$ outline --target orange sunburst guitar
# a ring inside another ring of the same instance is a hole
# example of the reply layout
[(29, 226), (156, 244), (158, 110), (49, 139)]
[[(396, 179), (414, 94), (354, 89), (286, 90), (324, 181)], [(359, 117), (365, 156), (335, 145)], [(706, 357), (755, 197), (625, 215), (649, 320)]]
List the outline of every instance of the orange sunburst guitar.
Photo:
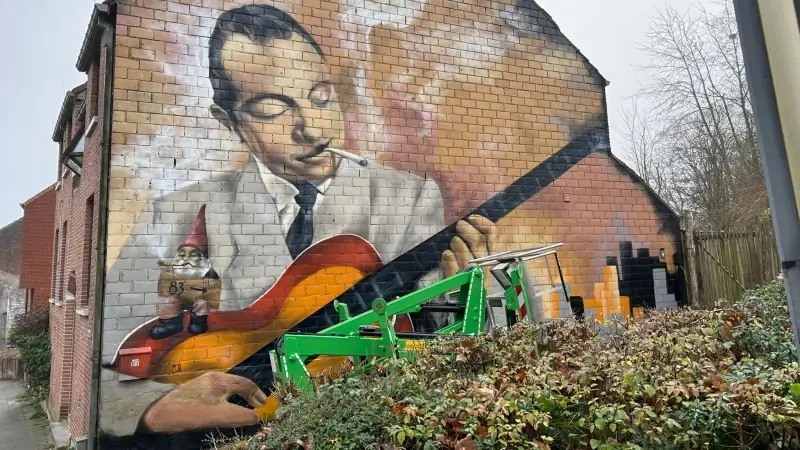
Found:
[(184, 317), (184, 330), (177, 335), (164, 339), (157, 340), (150, 337), (150, 329), (158, 323), (154, 319), (142, 325), (125, 338), (118, 351), (119, 356), (142, 354), (145, 348), (150, 360), (149, 366), (141, 364), (123, 364), (135, 358), (117, 358), (117, 371), (128, 376), (180, 384), (206, 370), (226, 370), (232, 368), (257, 351), (267, 342), (272, 341), (327, 304), (363, 278), (381, 267), (381, 260), (374, 247), (361, 237), (353, 235), (339, 235), (321, 241), (310, 247), (288, 266), (273, 286), (249, 307), (238, 311), (214, 311), (209, 314), (208, 332), (194, 336), (187, 332), (189, 317)]
[[(269, 290), (249, 307), (240, 311), (210, 313), (208, 333), (192, 336), (185, 332), (164, 340), (150, 340), (149, 331), (155, 323), (155, 319), (131, 333), (122, 343), (115, 359), (115, 369), (122, 374), (136, 378), (150, 378), (158, 381), (180, 383), (192, 378), (207, 370), (221, 370), (251, 379), (266, 393), (272, 392), (272, 371), (268, 354), (279, 337), (287, 331), (317, 332), (338, 323), (338, 313), (332, 305), (335, 299), (347, 305), (353, 316), (369, 310), (372, 300), (379, 298), (390, 300), (414, 291), (422, 276), (437, 267), (456, 233), (456, 223), (453, 223), (384, 266), (372, 245), (358, 236), (346, 235), (337, 236), (318, 242), (300, 255)], [(467, 215), (480, 215), (496, 222), (525, 202), (607, 141), (605, 129), (590, 129)], [(311, 358), (306, 361), (311, 373), (327, 369), (335, 369), (342, 364), (343, 358)], [(258, 413), (264, 418), (277, 406), (273, 399)], [(244, 399), (232, 398), (231, 402), (248, 407)], [(397, 325), (398, 330), (409, 330), (408, 321)]]

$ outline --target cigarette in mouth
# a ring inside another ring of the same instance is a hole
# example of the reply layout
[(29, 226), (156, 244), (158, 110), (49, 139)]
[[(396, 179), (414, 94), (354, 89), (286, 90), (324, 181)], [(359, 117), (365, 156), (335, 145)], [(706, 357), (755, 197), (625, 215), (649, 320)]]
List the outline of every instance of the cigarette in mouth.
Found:
[(364, 158), (359, 156), (343, 150), (330, 147), (326, 147), (325, 150), (338, 155), (344, 158), (352, 161), (358, 164), (363, 167), (365, 167), (368, 165), (368, 161)]
[(315, 157), (326, 151), (340, 156), (344, 158), (352, 161), (365, 168), (368, 164), (368, 161), (364, 158), (346, 151), (339, 149), (331, 147), (326, 147), (318, 146), (313, 152), (304, 155), (296, 156), (295, 159), (299, 161), (304, 161), (311, 158)]

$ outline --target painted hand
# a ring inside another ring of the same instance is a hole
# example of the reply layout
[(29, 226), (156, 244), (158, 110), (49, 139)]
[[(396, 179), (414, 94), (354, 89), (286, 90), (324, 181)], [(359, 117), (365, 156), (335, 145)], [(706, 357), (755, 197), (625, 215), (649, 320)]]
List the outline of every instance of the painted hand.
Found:
[(172, 433), (213, 428), (230, 428), (254, 425), (260, 421), (255, 411), (227, 402), (230, 395), (237, 394), (244, 398), (254, 407), (264, 406), (268, 397), (251, 381), (242, 377), (221, 372), (207, 372), (188, 382), (180, 385), (174, 390), (156, 402), (145, 415), (144, 423), (152, 433)]
[[(495, 223), (482, 216), (473, 215), (466, 220), (462, 220), (457, 223), (457, 236), (452, 239), (450, 249), (442, 253), (442, 266), (446, 277), (452, 276), (459, 270), (467, 266), (469, 260), (484, 257), (496, 251), (497, 243), (497, 228)], [(487, 286), (492, 282), (486, 275), (483, 280)]]

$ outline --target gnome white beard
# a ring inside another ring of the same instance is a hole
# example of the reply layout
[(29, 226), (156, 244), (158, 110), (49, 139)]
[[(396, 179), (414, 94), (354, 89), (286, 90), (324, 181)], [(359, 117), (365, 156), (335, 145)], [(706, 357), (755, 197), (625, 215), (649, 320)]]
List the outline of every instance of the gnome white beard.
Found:
[(210, 261), (206, 258), (202, 258), (197, 261), (193, 261), (187, 258), (182, 258), (176, 257), (175, 262), (172, 267), (172, 273), (176, 276), (191, 278), (202, 278), (208, 273), (211, 267)]

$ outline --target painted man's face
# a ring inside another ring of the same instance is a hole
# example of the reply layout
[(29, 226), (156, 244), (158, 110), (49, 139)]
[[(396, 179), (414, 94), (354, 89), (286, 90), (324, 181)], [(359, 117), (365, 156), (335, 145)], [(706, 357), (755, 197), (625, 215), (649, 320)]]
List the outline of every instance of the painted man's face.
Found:
[[(266, 45), (261, 45), (240, 34), (236, 34), (223, 45), (224, 68), (229, 76), (239, 87), (236, 118), (240, 135), (250, 150), (276, 174), (287, 179), (318, 179), (333, 176), (339, 159), (329, 152), (319, 153), (326, 146), (341, 147), (345, 137), (343, 117), (329, 68), (319, 53), (305, 40), (295, 32), (290, 39), (273, 39)], [(301, 158), (308, 155), (317, 155), (309, 158)]]

